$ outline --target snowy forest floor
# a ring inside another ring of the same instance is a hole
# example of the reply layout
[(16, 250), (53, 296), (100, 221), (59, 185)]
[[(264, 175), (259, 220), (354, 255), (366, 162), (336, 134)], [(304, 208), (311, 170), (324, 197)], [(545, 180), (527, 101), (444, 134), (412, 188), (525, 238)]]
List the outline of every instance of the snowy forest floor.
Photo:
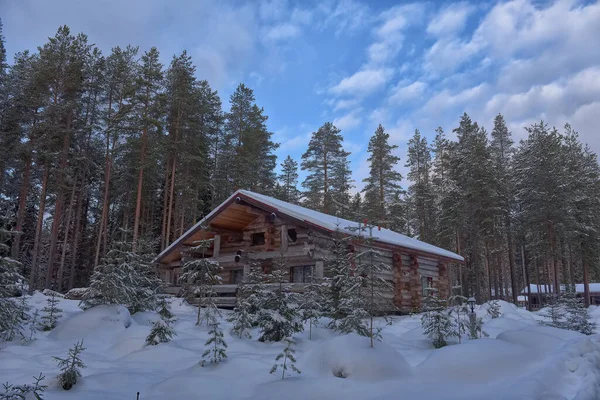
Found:
[[(313, 328), (313, 339), (309, 340), (308, 329), (295, 336), (297, 366), (303, 373), (281, 380), (280, 372), (268, 374), (276, 356), (284, 347), (284, 343), (260, 343), (256, 339), (242, 340), (229, 335), (230, 324), (223, 320), (228, 359), (216, 366), (201, 367), (199, 363), (208, 334), (207, 326), (195, 326), (197, 309), (174, 298), (171, 308), (177, 319), (174, 325), (177, 336), (169, 343), (145, 347), (145, 339), (151, 328), (148, 322), (157, 319), (156, 314), (147, 312), (130, 315), (124, 307), (101, 306), (82, 312), (75, 301), (61, 299), (60, 306), (64, 311), (58, 326), (50, 332), (37, 332), (37, 339), (27, 344), (9, 343), (0, 351), (0, 383), (24, 384), (32, 382), (32, 376), (43, 372), (50, 386), (44, 395), (44, 399), (133, 400), (139, 390), (141, 400), (176, 399), (384, 399), (395, 398), (414, 399), (482, 400), (502, 399), (589, 400), (600, 399), (600, 335), (586, 336), (570, 331), (540, 326), (540, 316), (501, 301), (502, 316), (494, 320), (486, 316), (485, 305), (478, 307), (477, 313), (485, 319), (484, 329), (490, 338), (464, 341), (436, 350), (422, 334), (419, 316), (396, 317), (390, 326), (379, 320), (384, 338), (369, 349), (369, 339), (353, 335), (340, 336), (325, 328)], [(58, 370), (52, 356), (64, 357), (75, 342), (84, 338), (83, 360), (87, 367), (80, 382), (70, 392), (58, 388), (55, 380)], [(34, 308), (41, 309), (46, 305), (46, 296), (37, 292), (28, 300)], [(591, 308), (590, 312), (596, 322), (600, 322), (600, 308)], [(346, 375), (344, 380), (333, 375)]]

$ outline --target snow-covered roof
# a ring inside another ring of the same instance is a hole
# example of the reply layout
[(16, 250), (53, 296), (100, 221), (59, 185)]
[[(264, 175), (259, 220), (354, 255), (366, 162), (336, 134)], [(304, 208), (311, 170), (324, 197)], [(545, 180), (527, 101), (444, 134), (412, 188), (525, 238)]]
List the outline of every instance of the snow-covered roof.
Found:
[[(553, 293), (554, 291), (553, 285), (540, 284), (540, 293)], [(600, 292), (600, 283), (589, 283), (589, 292)], [(575, 284), (576, 293), (584, 293), (584, 284)], [(538, 294), (538, 289), (537, 284), (530, 284), (530, 290), (532, 294)], [(561, 292), (566, 292), (565, 285), (561, 285), (560, 288)], [(527, 287), (521, 291), (522, 295), (527, 293)]]
[[(156, 257), (155, 261), (161, 258), (199, 228), (207, 223), (219, 211), (223, 205), (231, 201), (237, 197), (246, 198), (262, 204), (276, 211), (278, 213), (307, 223), (329, 231), (334, 231), (338, 230), (344, 233), (352, 235), (357, 235), (356, 231), (351, 228), (358, 228), (359, 223), (347, 220), (337, 217), (292, 204), (264, 195), (245, 190), (238, 190), (210, 213), (164, 250)], [(452, 252), (384, 228), (379, 229), (375, 229), (373, 233), (374, 239), (379, 242), (414, 250), (424, 253), (435, 255), (459, 261), (465, 261), (463, 257)]]

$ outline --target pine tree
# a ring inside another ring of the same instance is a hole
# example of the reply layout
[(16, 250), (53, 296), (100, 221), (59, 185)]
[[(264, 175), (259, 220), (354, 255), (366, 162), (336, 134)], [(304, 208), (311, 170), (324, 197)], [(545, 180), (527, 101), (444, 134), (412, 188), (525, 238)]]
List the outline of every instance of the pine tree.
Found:
[(230, 194), (236, 189), (241, 188), (268, 194), (272, 191), (275, 185), (276, 177), (274, 172), (276, 165), (276, 156), (272, 153), (279, 146), (271, 140), (273, 134), (267, 130), (266, 123), (268, 117), (264, 115), (264, 109), (256, 105), (253, 90), (241, 83), (230, 97), (230, 111), (226, 115), (224, 146), (220, 165), (222, 169), (218, 172), (229, 179), (223, 183), (228, 183), (225, 193)]
[(545, 308), (540, 314), (546, 319), (540, 322), (545, 325), (557, 328), (565, 328), (565, 309), (564, 304), (561, 300), (561, 296), (554, 294), (549, 294), (546, 298), (547, 302), (544, 307)]
[(227, 358), (226, 349), (227, 349), (227, 345), (224, 339), (223, 333), (216, 318), (211, 318), (209, 322), (209, 338), (205, 344), (207, 348), (202, 355), (203, 360), (200, 362), (203, 367), (207, 364), (218, 364)]
[(123, 243), (115, 243), (112, 249), (108, 252), (103, 261), (95, 270), (90, 280), (90, 285), (83, 297), (81, 304), (87, 308), (102, 304), (118, 304), (125, 305), (131, 313), (146, 310), (153, 310), (156, 306), (157, 294), (162, 285), (162, 281), (158, 278), (154, 269), (146, 256), (134, 253), (130, 249), (130, 245)]
[(184, 263), (183, 270), (180, 280), (186, 287), (186, 295), (189, 296), (199, 297), (198, 312), (196, 325), (200, 325), (202, 321), (201, 316), (201, 311), (204, 306), (208, 310), (215, 307), (214, 298), (215, 294), (213, 285), (220, 284), (222, 278), (217, 273), (222, 269), (217, 261), (205, 258), (205, 252), (210, 247), (211, 241), (207, 240), (203, 240), (198, 242), (195, 246), (189, 249), (189, 252), (199, 258), (192, 258)]
[(412, 229), (420, 240), (427, 242), (432, 241), (433, 235), (434, 199), (433, 188), (430, 181), (431, 163), (431, 155), (429, 146), (425, 137), (421, 137), (419, 130), (415, 130), (414, 136), (409, 140), (406, 165), (410, 170), (407, 177), (413, 182), (409, 188), (408, 194), (411, 199), (411, 204), (413, 208), (411, 214), (415, 220), (410, 222)]
[(304, 323), (308, 321), (309, 325), (309, 339), (312, 339), (312, 327), (315, 325), (322, 314), (322, 303), (323, 299), (322, 292), (322, 287), (314, 275), (314, 267), (312, 267), (310, 278), (310, 282), (306, 285), (305, 290), (300, 296), (299, 304), (301, 319)]
[(284, 288), (284, 284), (287, 280), (287, 274), (280, 269), (276, 269), (269, 274), (266, 274), (264, 283), (260, 284), (255, 295), (257, 296), (257, 308), (256, 321), (257, 325), (261, 330), (261, 335), (258, 341), (280, 341), (292, 334), (303, 331), (303, 326), (300, 319), (300, 312), (296, 293), (290, 293)]
[(306, 152), (302, 156), (301, 168), (309, 173), (301, 185), (306, 189), (304, 203), (307, 207), (315, 209), (327, 214), (343, 214), (345, 210), (339, 205), (347, 205), (349, 201), (349, 189), (351, 184), (349, 180), (348, 157), (350, 153), (343, 150), (342, 146), (343, 138), (340, 130), (331, 123), (327, 122), (313, 133)]
[(366, 300), (361, 291), (365, 279), (361, 275), (352, 273), (352, 262), (353, 256), (348, 250), (349, 242), (352, 238), (343, 236), (341, 232), (337, 232), (332, 239), (330, 246), (331, 259), (325, 259), (326, 267), (330, 272), (330, 277), (326, 278), (323, 285), (324, 307), (324, 314), (331, 319), (327, 327), (341, 333), (355, 332), (362, 336), (368, 337), (370, 333), (363, 320), (370, 316), (366, 309), (367, 305)]
[(48, 305), (41, 310), (44, 314), (41, 319), (42, 321), (44, 331), (53, 330), (56, 325), (62, 314), (62, 310), (57, 306), (59, 301), (53, 292), (50, 297), (46, 299), (47, 304)]
[(276, 372), (279, 367), (282, 372), (282, 379), (284, 379), (289, 365), (289, 369), (299, 374), (302, 372), (295, 366), (296, 360), (295, 355), (295, 351), (293, 347), (296, 343), (290, 338), (285, 338), (286, 346), (280, 354), (278, 354), (275, 360), (276, 362), (271, 369), (270, 372), (272, 374)]
[(160, 343), (166, 343), (170, 341), (176, 334), (174, 330), (171, 326), (171, 321), (163, 318), (161, 318), (154, 322), (150, 333), (146, 339), (146, 345), (157, 345)]
[(467, 299), (466, 297), (460, 295), (456, 295), (449, 298), (448, 303), (452, 306), (449, 313), (452, 318), (452, 336), (456, 336), (461, 344), (463, 336), (469, 329), (469, 323), (466, 317), (468, 316)]
[(284, 201), (294, 204), (299, 204), (301, 194), (297, 187), (298, 183), (298, 163), (288, 155), (286, 159), (281, 164), (281, 172), (278, 176), (280, 186), (281, 198)]
[(493, 300), (488, 303), (489, 306), (487, 312), (491, 317), (492, 319), (499, 318), (501, 315), (500, 309), (500, 305), (497, 300)]
[(423, 308), (423, 313), (421, 319), (421, 325), (426, 336), (431, 339), (435, 348), (440, 348), (447, 345), (447, 338), (452, 335), (452, 322), (445, 308), (445, 301), (431, 296), (429, 296), (424, 299)]
[(171, 320), (175, 317), (174, 316), (169, 307), (169, 302), (167, 296), (163, 295), (162, 295), (158, 297), (157, 306), (158, 310), (157, 312), (160, 317), (165, 320)]
[[(29, 307), (26, 302), (25, 293), (20, 289), (25, 279), (21, 274), (22, 267), (21, 263), (9, 257), (10, 248), (6, 243), (14, 236), (15, 232), (11, 230), (9, 225), (13, 219), (12, 213), (8, 212), (0, 216), (0, 341), (12, 341), (16, 336), (21, 335), (24, 329), (24, 323), (29, 318), (27, 314)], [(13, 297), (20, 295), (23, 301), (20, 302)]]
[(259, 308), (257, 292), (263, 282), (265, 277), (259, 269), (260, 267), (251, 264), (247, 275), (242, 282), (239, 283), (236, 295), (236, 305), (228, 317), (228, 321), (233, 325), (231, 332), (234, 335), (242, 339), (250, 339), (251, 335), (250, 330), (257, 325), (257, 313)]
[(368, 335), (371, 339), (370, 346), (374, 347), (374, 340), (381, 340), (380, 329), (374, 328), (374, 318), (379, 315), (389, 312), (395, 308), (394, 304), (385, 295), (393, 292), (393, 284), (380, 277), (384, 274), (392, 273), (392, 267), (381, 260), (382, 254), (373, 247), (373, 243), (376, 238), (373, 234), (373, 230), (374, 226), (365, 224), (358, 231), (362, 233), (359, 237), (359, 251), (354, 258), (356, 267), (355, 273), (363, 279), (359, 291), (359, 296), (365, 298), (364, 309), (368, 316), (369, 322)]
[(369, 154), (370, 170), (369, 176), (362, 181), (366, 184), (363, 191), (365, 197), (364, 206), (365, 214), (371, 223), (385, 227), (391, 227), (389, 204), (393, 201), (400, 187), (399, 183), (402, 179), (402, 175), (394, 169), (401, 158), (392, 154), (399, 146), (389, 144), (389, 134), (385, 133), (384, 129), (380, 124), (369, 141), (368, 150)]
[(586, 335), (592, 335), (596, 333), (597, 325), (596, 323), (592, 321), (591, 317), (581, 298), (576, 297), (574, 293), (564, 295), (563, 299), (564, 307), (567, 315), (563, 327), (567, 329), (579, 332)]
[(45, 377), (41, 372), (38, 376), (33, 376), (34, 381), (33, 385), (26, 384), (22, 385), (12, 385), (7, 382), (2, 385), (4, 390), (0, 395), (0, 400), (23, 400), (30, 399), (32, 394), (36, 400), (43, 400), (43, 394), (48, 386), (41, 383), (45, 378)]
[(70, 390), (77, 383), (78, 379), (82, 377), (80, 370), (86, 367), (79, 355), (86, 349), (83, 346), (83, 340), (79, 341), (69, 351), (67, 358), (52, 357), (57, 362), (58, 366), (61, 371), (57, 378), (59, 385), (65, 390)]

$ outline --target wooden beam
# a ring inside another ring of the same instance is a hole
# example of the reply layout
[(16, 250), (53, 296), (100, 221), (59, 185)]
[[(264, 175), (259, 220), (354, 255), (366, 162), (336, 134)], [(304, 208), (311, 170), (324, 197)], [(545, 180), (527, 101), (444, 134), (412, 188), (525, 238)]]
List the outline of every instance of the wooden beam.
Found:
[(215, 235), (213, 243), (213, 258), (215, 258), (219, 257), (220, 253), (220, 249), (221, 237), (220, 235)]
[(281, 243), (280, 247), (282, 252), (283, 252), (287, 251), (288, 247), (288, 227), (286, 224), (282, 224), (280, 229), (281, 239)]

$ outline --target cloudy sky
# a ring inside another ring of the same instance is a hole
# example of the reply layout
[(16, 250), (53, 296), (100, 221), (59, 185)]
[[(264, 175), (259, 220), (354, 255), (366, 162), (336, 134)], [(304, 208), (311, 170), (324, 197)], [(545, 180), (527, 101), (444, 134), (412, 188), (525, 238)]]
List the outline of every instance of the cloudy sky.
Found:
[(298, 1), (274, 0), (270, 1), (114, 0), (0, 0), (0, 11), (9, 54), (42, 45), (64, 23), (76, 32), (83, 32), (107, 54), (112, 46), (138, 45), (142, 51), (157, 45), (166, 64), (176, 54), (187, 48), (197, 66), (197, 75), (218, 90), (224, 103), (240, 81), (255, 89), (257, 101), (269, 117), (268, 126), (280, 143), (279, 156), (291, 155), (298, 160), (306, 147), (311, 133), (326, 121), (332, 121), (342, 130), (358, 188), (368, 170), (366, 150), (368, 139), (379, 123), (383, 124), (404, 157), (407, 140), (417, 128), (430, 139), (438, 125), (450, 133), (464, 111), (490, 131), (493, 117), (498, 113), (504, 114), (516, 138), (523, 137), (524, 126), (542, 119), (559, 128), (569, 121), (595, 151), (600, 152), (600, 131), (597, 127), (600, 114), (600, 2), (565, 0), (549, 1), (534, 0), (453, 2), (441, 1), (420, 2), (336, 0)]

